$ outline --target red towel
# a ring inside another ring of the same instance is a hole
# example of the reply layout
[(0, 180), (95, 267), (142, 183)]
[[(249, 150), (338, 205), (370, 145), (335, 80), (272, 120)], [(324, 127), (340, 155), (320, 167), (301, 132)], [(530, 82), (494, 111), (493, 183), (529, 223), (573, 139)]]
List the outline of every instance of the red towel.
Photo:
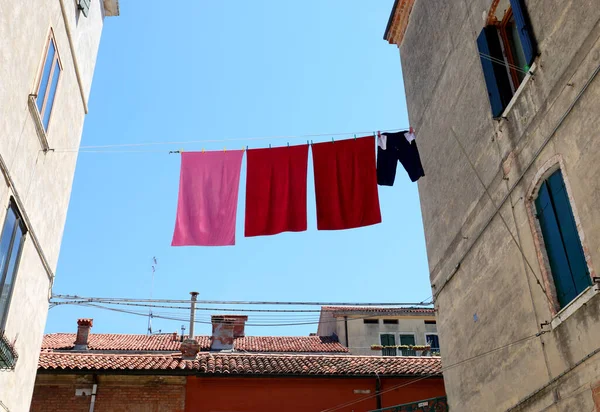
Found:
[(362, 138), (320, 143), (312, 145), (317, 212), (317, 226), (319, 230), (331, 230), (348, 229), (381, 223), (381, 217), (377, 186), (375, 154), (375, 136), (370, 136)]
[(277, 234), (286, 231), (298, 232), (307, 230), (307, 177), (308, 145), (262, 149), (251, 149), (247, 151), (246, 207), (245, 216), (245, 237)]

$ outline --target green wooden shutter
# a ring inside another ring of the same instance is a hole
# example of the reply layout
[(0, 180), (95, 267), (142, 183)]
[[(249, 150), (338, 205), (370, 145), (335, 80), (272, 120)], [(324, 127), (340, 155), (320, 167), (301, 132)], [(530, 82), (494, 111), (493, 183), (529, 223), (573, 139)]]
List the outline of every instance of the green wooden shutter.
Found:
[(78, 6), (82, 13), (85, 17), (88, 17), (91, 0), (79, 0)]
[[(415, 345), (415, 340), (414, 335), (400, 335), (400, 345)], [(405, 356), (416, 356), (416, 351), (412, 350), (408, 350), (404, 349), (403, 351), (402, 349), (402, 355)]]
[(568, 196), (562, 174), (559, 170), (550, 176), (547, 180), (555, 211), (556, 216), (574, 283), (577, 296), (592, 284), (584, 254), (573, 213)]
[[(380, 337), (381, 345), (384, 346), (395, 346), (395, 336), (392, 334), (381, 334)], [(396, 356), (397, 352), (396, 348), (384, 348), (382, 351), (382, 355), (385, 356)]]
[(541, 185), (536, 203), (537, 216), (541, 228), (549, 262), (554, 280), (557, 295), (560, 306), (563, 307), (571, 301), (577, 294), (571, 271), (564, 246), (547, 183), (545, 182)]

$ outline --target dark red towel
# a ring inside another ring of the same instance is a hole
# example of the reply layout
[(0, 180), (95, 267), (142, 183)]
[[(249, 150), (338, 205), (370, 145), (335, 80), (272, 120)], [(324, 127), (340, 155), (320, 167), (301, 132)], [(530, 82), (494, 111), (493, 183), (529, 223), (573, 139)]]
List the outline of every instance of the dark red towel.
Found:
[(252, 149), (247, 151), (247, 168), (245, 230), (246, 237), (276, 234), (287, 231), (298, 232), (307, 230), (307, 175), (308, 145), (301, 145), (266, 149)]
[(317, 212), (317, 226), (319, 230), (331, 230), (348, 229), (381, 223), (381, 217), (377, 186), (375, 155), (375, 136), (371, 136), (362, 138), (320, 143), (312, 145)]

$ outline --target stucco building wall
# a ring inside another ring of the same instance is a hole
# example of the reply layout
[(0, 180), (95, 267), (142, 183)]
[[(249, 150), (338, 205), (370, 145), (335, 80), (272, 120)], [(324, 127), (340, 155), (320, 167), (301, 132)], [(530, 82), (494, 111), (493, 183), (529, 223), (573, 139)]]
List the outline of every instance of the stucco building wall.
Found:
[[(535, 219), (532, 212), (532, 191), (547, 168), (561, 166), (592, 275), (597, 274), (600, 256), (600, 75), (596, 76), (600, 61), (600, 3), (596, 0), (525, 0), (540, 54), (535, 63), (534, 75), (521, 87), (511, 107), (499, 121), (492, 118), (476, 41), (493, 0), (447, 2), (415, 0), (400, 50), (410, 123), (417, 130), (417, 139), (426, 177), (418, 181), (432, 287), (436, 299), (437, 317), (444, 367), (478, 355), (482, 356), (444, 372), (450, 408), (460, 410), (507, 410), (550, 382), (549, 386), (518, 407), (523, 410), (588, 411), (594, 407), (592, 389), (600, 379), (597, 350), (600, 346), (600, 298), (593, 287), (559, 315), (550, 297), (542, 291), (552, 282), (541, 252), (536, 246)], [(498, 347), (503, 349), (482, 355)], [(589, 354), (591, 358), (578, 365)], [(554, 380), (566, 370), (564, 377)]]
[[(24, 2), (12, 0), (0, 2), (0, 164), (3, 177), (0, 181), (0, 225), (4, 220), (10, 197), (16, 198), (28, 227), (13, 292), (5, 330), (7, 338), (14, 342), (19, 357), (14, 370), (0, 373), (0, 401), (11, 411), (28, 411), (33, 388), (52, 280), (57, 263), (77, 157), (77, 153), (44, 151), (29, 104), (29, 95), (34, 94), (43, 63), (45, 46), (52, 28), (63, 70), (59, 79), (47, 134), (49, 148), (78, 148), (80, 141), (104, 17), (103, 0), (93, 0), (87, 19), (77, 10), (75, 2), (66, 0)], [(63, 5), (72, 37), (73, 49), (71, 49), (61, 5)], [(79, 80), (76, 71), (75, 58), (78, 64)]]

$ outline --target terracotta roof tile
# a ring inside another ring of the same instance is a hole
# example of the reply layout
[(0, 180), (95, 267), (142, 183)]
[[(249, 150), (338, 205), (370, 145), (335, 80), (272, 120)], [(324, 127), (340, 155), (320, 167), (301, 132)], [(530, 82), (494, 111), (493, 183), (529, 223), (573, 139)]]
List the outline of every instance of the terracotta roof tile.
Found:
[(320, 308), (322, 312), (332, 312), (347, 313), (356, 312), (361, 313), (368, 312), (392, 315), (415, 314), (435, 315), (435, 308), (419, 307), (386, 307), (364, 306), (324, 306)]
[(183, 360), (177, 355), (168, 355), (148, 354), (138, 355), (79, 353), (71, 353), (44, 351), (40, 354), (39, 370), (51, 371), (55, 370), (88, 371), (93, 370), (97, 371), (120, 370), (176, 371), (180, 373), (219, 375), (227, 374), (234, 375), (318, 375), (335, 376), (346, 375), (350, 376), (381, 375), (395, 376), (404, 375), (441, 375), (441, 362), (439, 357), (388, 357), (366, 356), (266, 354), (223, 354), (199, 353), (196, 360)]
[[(308, 353), (348, 353), (348, 349), (341, 345), (335, 337), (308, 336), (304, 337), (266, 337), (255, 336), (236, 338), (234, 342), (234, 348), (241, 351), (256, 352), (285, 352)], [(142, 352), (149, 351), (179, 351), (180, 342), (173, 339), (173, 334), (157, 335), (107, 334), (90, 334), (88, 346), (89, 350), (108, 351), (138, 351)], [(73, 348), (76, 334), (70, 333), (46, 334), (43, 339), (42, 349), (67, 350)], [(199, 342), (201, 351), (209, 351), (211, 342), (209, 336), (200, 336), (195, 338)]]

